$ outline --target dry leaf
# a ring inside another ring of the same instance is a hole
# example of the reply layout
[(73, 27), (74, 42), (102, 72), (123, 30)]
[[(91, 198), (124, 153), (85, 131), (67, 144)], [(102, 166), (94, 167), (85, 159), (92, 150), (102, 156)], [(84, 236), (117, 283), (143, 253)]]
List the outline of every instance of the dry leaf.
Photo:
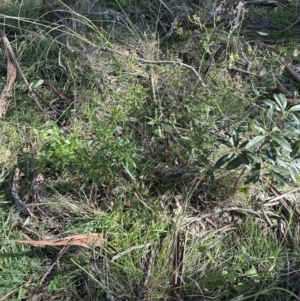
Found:
[(52, 241), (46, 240), (41, 240), (37, 241), (33, 240), (6, 240), (9, 242), (21, 243), (30, 245), (41, 246), (57, 246), (61, 245), (64, 246), (68, 245), (87, 246), (102, 246), (103, 234), (99, 233), (90, 233), (88, 234), (80, 234), (66, 237), (62, 239)]

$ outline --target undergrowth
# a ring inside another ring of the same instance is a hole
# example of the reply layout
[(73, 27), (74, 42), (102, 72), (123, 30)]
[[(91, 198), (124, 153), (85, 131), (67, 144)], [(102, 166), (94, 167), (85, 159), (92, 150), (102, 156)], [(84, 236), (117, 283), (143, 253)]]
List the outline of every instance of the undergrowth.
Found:
[[(271, 19), (284, 29), (295, 15), (296, 2), (281, 1), (287, 8), (253, 3), (239, 13), (238, 1), (86, 1), (32, 1), (5, 1), (0, 4), (1, 23), (22, 69), (31, 85), (36, 85), (42, 112), (28, 94), (28, 87), (19, 77), (9, 95), (10, 102), (7, 113), (0, 120), (0, 176), (1, 254), (0, 300), (208, 300), (298, 300), (297, 288), (290, 276), (299, 266), (297, 206), (269, 202), (274, 181), (262, 179), (253, 185), (244, 185), (241, 170), (215, 169), (215, 162), (227, 152), (217, 141), (225, 137), (250, 115), (264, 111), (265, 88), (276, 85), (279, 78), (292, 93), (297, 92), (295, 81), (280, 68), (279, 57), (284, 56), (287, 61), (297, 62), (295, 35), (299, 25), (280, 34), (268, 26), (260, 30), (270, 34), (270, 39), (288, 38), (285, 43), (266, 44), (253, 39), (253, 24)], [(36, 240), (52, 239), (90, 233), (103, 233), (102, 246), (88, 247), (70, 246), (61, 258), (57, 257), (62, 247), (52, 246), (36, 247), (6, 241), (11, 239)], [(19, 196), (34, 215), (29, 219), (19, 213), (11, 198), (12, 182), (17, 167), (22, 173), (19, 182)], [(0, 66), (2, 90), (6, 82), (6, 63)], [(4, 61), (6, 55), (3, 47), (1, 53)], [(39, 186), (35, 185), (37, 178), (42, 179)]]

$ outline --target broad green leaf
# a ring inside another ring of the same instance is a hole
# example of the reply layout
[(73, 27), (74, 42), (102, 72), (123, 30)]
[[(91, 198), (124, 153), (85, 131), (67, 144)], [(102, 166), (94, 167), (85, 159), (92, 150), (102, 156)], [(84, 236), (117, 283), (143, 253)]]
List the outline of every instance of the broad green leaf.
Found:
[(265, 139), (265, 136), (264, 135), (260, 135), (258, 136), (257, 136), (250, 140), (245, 147), (246, 150), (252, 149), (260, 146), (264, 143)]
[(234, 146), (227, 140), (223, 139), (217, 139), (218, 142), (231, 148), (232, 147)]
[(249, 151), (243, 151), (242, 153), (250, 160), (254, 163), (260, 163), (261, 161), (261, 157)]
[(291, 165), (289, 165), (288, 168), (289, 172), (290, 170), (290, 175), (294, 182), (297, 183), (298, 181), (298, 174), (296, 169)]
[(272, 174), (278, 183), (282, 184), (281, 185), (289, 187), (290, 185), (290, 183), (287, 178), (286, 178), (282, 175), (276, 172), (272, 172)]
[(299, 152), (300, 148), (300, 140), (296, 141), (295, 143), (293, 143), (292, 147), (292, 151), (290, 155), (292, 158), (296, 156)]
[(269, 106), (269, 107), (273, 106), (273, 108), (274, 108), (279, 111), (280, 111), (280, 106), (279, 108), (278, 104), (271, 100), (264, 100), (263, 102)]
[(300, 104), (296, 104), (298, 105), (295, 105), (291, 107), (290, 107), (288, 111), (291, 112), (293, 112), (300, 111)]
[(244, 183), (246, 185), (250, 183), (254, 183), (258, 181), (259, 179), (261, 170), (251, 170), (245, 180)]
[(240, 165), (245, 164), (245, 163), (247, 159), (242, 156), (244, 155), (240, 154), (239, 155), (228, 163), (226, 167), (227, 170), (232, 170), (238, 168)]
[(234, 155), (234, 153), (230, 153), (230, 154), (225, 155), (220, 158), (215, 164), (214, 168), (217, 169), (224, 165), (224, 164), (232, 159)]
[(277, 134), (272, 134), (271, 137), (283, 148), (289, 152), (293, 151), (292, 150), (290, 143), (281, 135), (276, 133)]
[(289, 175), (290, 173), (290, 171), (286, 168), (285, 168), (275, 165), (274, 166), (272, 165), (269, 167), (274, 171), (281, 174)]
[(300, 136), (300, 130), (296, 129), (295, 129), (291, 131), (290, 131), (285, 134), (285, 136), (292, 137), (297, 136), (295, 137)]
[(275, 100), (279, 105), (282, 111), (285, 110), (286, 106), (287, 106), (287, 102), (286, 98), (284, 94), (274, 94), (274, 96), (273, 96)]

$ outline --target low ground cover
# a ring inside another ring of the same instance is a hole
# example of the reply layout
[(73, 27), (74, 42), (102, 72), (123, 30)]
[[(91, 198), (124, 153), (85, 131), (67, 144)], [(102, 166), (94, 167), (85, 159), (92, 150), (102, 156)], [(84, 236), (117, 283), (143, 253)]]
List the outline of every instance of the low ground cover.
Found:
[[(298, 44), (297, 1), (266, 1), (243, 3), (236, 1), (65, 1), (5, 1), (0, 5), (2, 38), (0, 78), (1, 97), (0, 142), (1, 251), (0, 300), (284, 300), (300, 300), (298, 282), (299, 257), (298, 158), (299, 145)], [(99, 234), (97, 242), (91, 240), (92, 234)]]

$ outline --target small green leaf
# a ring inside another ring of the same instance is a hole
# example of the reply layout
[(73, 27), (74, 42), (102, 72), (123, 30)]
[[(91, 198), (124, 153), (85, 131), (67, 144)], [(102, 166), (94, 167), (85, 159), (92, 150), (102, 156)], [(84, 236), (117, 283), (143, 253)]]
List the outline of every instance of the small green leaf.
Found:
[(232, 147), (234, 146), (227, 140), (223, 139), (217, 139), (218, 142), (231, 148)]
[(274, 96), (273, 96), (275, 100), (279, 105), (282, 111), (285, 110), (286, 106), (287, 106), (287, 102), (286, 98), (284, 94), (274, 94)]
[(293, 112), (300, 111), (300, 104), (296, 104), (298, 105), (295, 105), (291, 107), (290, 107), (288, 111), (291, 112)]
[(34, 89), (36, 89), (44, 83), (44, 80), (40, 79), (36, 81), (30, 83), (30, 86)]
[(252, 267), (251, 269), (245, 272), (245, 275), (248, 276), (256, 276), (257, 274), (257, 269), (256, 271), (255, 267)]
[(245, 180), (244, 183), (246, 185), (250, 183), (254, 183), (258, 181), (259, 179), (261, 170), (251, 170)]
[(230, 154), (225, 155), (220, 158), (215, 164), (214, 168), (217, 169), (224, 165), (224, 164), (232, 159), (234, 155), (234, 153), (230, 153)]
[(247, 195), (249, 192), (249, 187), (238, 187), (238, 189), (237, 190), (242, 193)]
[(252, 149), (260, 146), (264, 143), (265, 139), (265, 136), (264, 135), (260, 135), (258, 136), (257, 136), (249, 141), (245, 147), (246, 150)]
[(269, 130), (271, 130), (275, 124), (276, 114), (275, 116), (274, 106), (270, 106), (270, 107), (267, 113), (267, 125)]
[(279, 183), (284, 186), (289, 187), (290, 185), (290, 183), (287, 178), (286, 178), (280, 174), (276, 172), (272, 172), (272, 174), (278, 183)]
[(244, 133), (247, 129), (247, 123), (248, 122), (244, 121), (239, 124), (237, 129), (235, 130), (239, 133)]
[(282, 135), (278, 134), (272, 134), (271, 137), (283, 148), (289, 152), (292, 152), (292, 149), (290, 144)]
[(226, 170), (232, 170), (237, 168), (241, 165), (244, 164), (245, 160), (246, 159), (244, 159), (242, 154), (239, 154), (239, 155), (228, 163), (226, 167)]
[(233, 137), (232, 135), (233, 139), (233, 143), (235, 147), (237, 147), (239, 143), (239, 132), (235, 130), (233, 130)]

